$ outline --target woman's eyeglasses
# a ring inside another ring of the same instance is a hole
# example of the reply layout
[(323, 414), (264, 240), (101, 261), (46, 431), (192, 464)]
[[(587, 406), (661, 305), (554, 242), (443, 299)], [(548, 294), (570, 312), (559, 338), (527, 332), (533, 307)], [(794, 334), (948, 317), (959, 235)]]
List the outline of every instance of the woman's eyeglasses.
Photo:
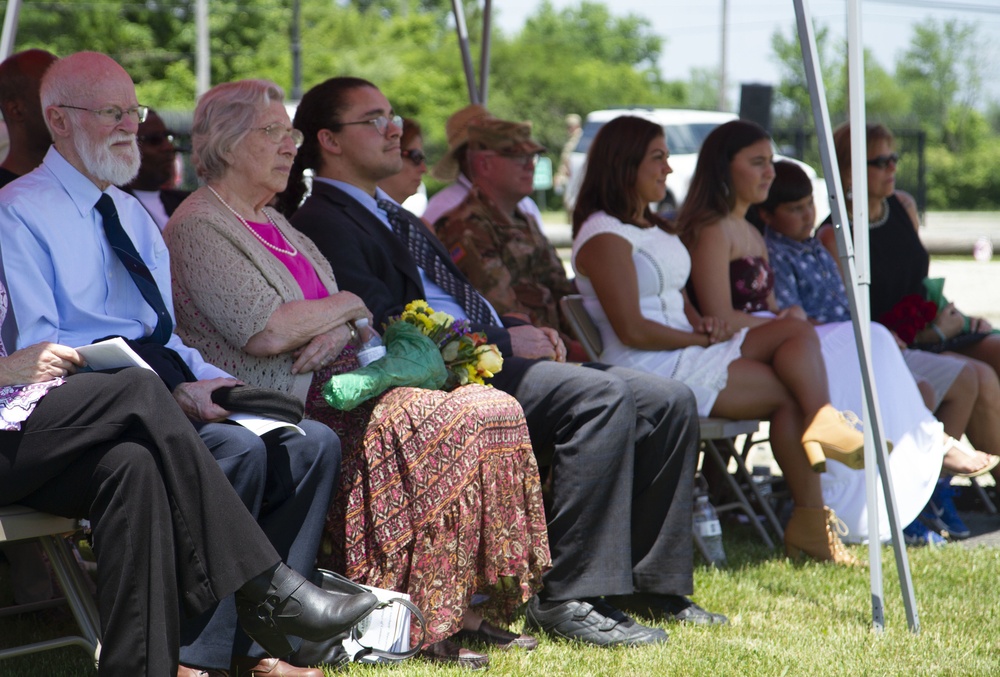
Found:
[(896, 152), (891, 154), (878, 156), (867, 161), (867, 166), (883, 169), (887, 168), (890, 164), (897, 165), (900, 157)]
[(263, 131), (273, 143), (279, 144), (283, 142), (286, 137), (290, 137), (297, 149), (301, 147), (304, 141), (304, 133), (297, 129), (286, 127), (278, 123), (274, 123), (265, 127), (257, 128), (251, 128), (256, 131)]
[(418, 166), (426, 161), (426, 155), (421, 149), (411, 149), (409, 150), (401, 150), (402, 157), (410, 161), (413, 165)]

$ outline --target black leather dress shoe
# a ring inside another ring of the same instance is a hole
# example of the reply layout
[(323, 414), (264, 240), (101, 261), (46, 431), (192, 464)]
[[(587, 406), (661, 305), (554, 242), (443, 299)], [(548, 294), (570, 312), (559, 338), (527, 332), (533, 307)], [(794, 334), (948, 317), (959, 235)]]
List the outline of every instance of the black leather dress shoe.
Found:
[(485, 645), (503, 650), (507, 650), (516, 648), (528, 651), (535, 649), (539, 642), (533, 637), (523, 634), (518, 635), (497, 627), (483, 620), (479, 629), (474, 631), (470, 630), (461, 630), (450, 639), (459, 643), (480, 644)]
[(584, 600), (571, 600), (559, 603), (541, 603), (536, 595), (528, 603), (526, 610), (527, 625), (555, 636), (601, 646), (625, 645), (629, 646), (664, 643), (668, 640), (667, 633), (661, 629), (643, 626), (599, 598)]
[(489, 657), (484, 654), (477, 653), (459, 646), (447, 638), (438, 642), (428, 645), (421, 650), (420, 655), (429, 660), (448, 663), (470, 670), (479, 670), (487, 668), (489, 664)]
[(263, 647), (268, 654), (274, 657), (286, 656), (293, 651), (287, 635), (314, 641), (321, 641), (340, 633), (356, 624), (374, 610), (378, 603), (377, 596), (367, 592), (352, 595), (327, 592), (309, 582), (301, 575), (284, 564), (280, 563), (273, 568), (251, 580), (236, 592), (236, 604), (239, 621), (247, 635)]
[(679, 622), (697, 625), (728, 625), (728, 618), (724, 615), (710, 612), (704, 609), (686, 597), (678, 595), (638, 594), (611, 597), (608, 601), (633, 613), (674, 622)]

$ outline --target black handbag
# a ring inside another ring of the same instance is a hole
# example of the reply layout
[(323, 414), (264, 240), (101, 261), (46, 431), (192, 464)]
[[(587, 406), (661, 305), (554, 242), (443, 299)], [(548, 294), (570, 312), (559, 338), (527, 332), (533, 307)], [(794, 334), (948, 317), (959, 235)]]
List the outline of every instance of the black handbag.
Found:
[[(364, 621), (346, 631), (321, 642), (303, 640), (299, 650), (292, 654), (292, 663), (299, 666), (328, 664), (334, 667), (341, 667), (350, 662), (367, 662), (394, 663), (403, 661), (417, 654), (423, 646), (426, 634), (426, 623), (421, 611), (411, 602), (402, 598), (392, 598), (378, 604), (374, 613), (393, 604), (400, 605), (408, 609), (420, 626), (420, 640), (411, 648), (402, 652), (385, 651), (364, 646), (363, 642)], [(327, 591), (349, 595), (371, 591), (366, 588), (337, 573), (322, 569), (316, 569), (310, 579), (313, 584)], [(361, 651), (352, 654), (342, 645), (348, 638), (364, 647)]]

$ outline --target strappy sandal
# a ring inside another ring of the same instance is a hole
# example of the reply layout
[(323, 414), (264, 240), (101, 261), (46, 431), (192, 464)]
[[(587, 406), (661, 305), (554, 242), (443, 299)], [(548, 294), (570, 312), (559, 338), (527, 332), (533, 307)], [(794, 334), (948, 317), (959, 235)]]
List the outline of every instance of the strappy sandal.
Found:
[(982, 467), (974, 471), (968, 472), (955, 471), (946, 467), (947, 460), (942, 470), (947, 474), (953, 476), (967, 478), (974, 478), (988, 473), (994, 469), (1000, 462), (1000, 457), (976, 450), (963, 441), (947, 436), (945, 436), (945, 444), (947, 447), (947, 451), (945, 455), (946, 460), (948, 453), (954, 451), (968, 457), (973, 458), (980, 454), (986, 455), (988, 459), (987, 463)]

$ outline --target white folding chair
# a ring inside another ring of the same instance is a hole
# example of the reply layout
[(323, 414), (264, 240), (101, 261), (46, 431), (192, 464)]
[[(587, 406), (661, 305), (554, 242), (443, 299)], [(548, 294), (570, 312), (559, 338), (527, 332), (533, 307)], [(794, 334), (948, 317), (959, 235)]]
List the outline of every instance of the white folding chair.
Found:
[[(68, 646), (78, 646), (86, 651), (97, 661), (100, 651), (100, 624), (98, 612), (84, 576), (64, 536), (81, 528), (78, 520), (60, 517), (44, 513), (19, 505), (0, 506), (0, 543), (32, 539), (39, 542), (47, 555), (80, 631), (80, 635), (72, 635), (18, 646), (0, 650), (0, 660)], [(0, 610), (0, 616), (25, 611), (24, 607), (15, 606)]]

